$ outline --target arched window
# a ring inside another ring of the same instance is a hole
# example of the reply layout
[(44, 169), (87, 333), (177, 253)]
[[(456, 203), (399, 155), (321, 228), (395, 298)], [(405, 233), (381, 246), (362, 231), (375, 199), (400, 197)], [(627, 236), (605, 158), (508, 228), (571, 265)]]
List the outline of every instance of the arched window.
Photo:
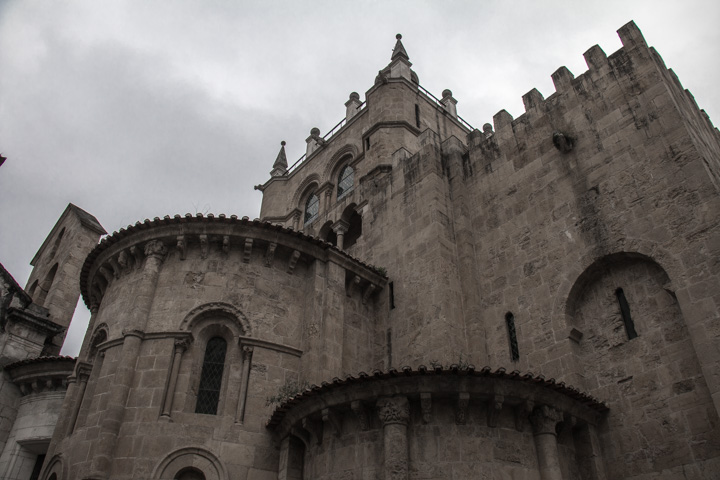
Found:
[(220, 395), (227, 345), (226, 340), (220, 337), (213, 337), (208, 341), (205, 352), (197, 398), (195, 413), (216, 415), (217, 411)]
[(354, 181), (354, 171), (351, 166), (347, 165), (341, 171), (338, 178), (337, 199), (340, 199), (348, 193), (353, 189)]
[(318, 216), (319, 212), (319, 199), (317, 195), (313, 192), (308, 198), (305, 205), (305, 209), (304, 222), (305, 224), (309, 223), (314, 220)]
[(186, 467), (181, 470), (175, 475), (174, 480), (206, 480), (205, 475), (199, 469), (192, 467)]
[(56, 253), (61, 242), (65, 232), (65, 228), (63, 228), (60, 232), (56, 238), (52, 249), (50, 255), (51, 258), (55, 256)]
[(55, 276), (58, 269), (58, 264), (56, 263), (47, 274), (42, 282), (38, 285), (39, 291), (36, 297), (33, 297), (34, 302), (39, 305), (44, 306), (45, 301), (49, 291), (54, 281)]

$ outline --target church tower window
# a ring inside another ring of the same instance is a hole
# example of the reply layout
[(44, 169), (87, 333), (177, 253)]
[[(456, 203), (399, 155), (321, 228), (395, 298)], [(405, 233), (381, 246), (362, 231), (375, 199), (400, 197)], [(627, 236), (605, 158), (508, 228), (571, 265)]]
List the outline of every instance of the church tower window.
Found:
[(305, 207), (304, 223), (307, 224), (311, 222), (317, 218), (319, 213), (319, 197), (314, 193), (308, 197)]
[(514, 315), (510, 312), (508, 312), (505, 317), (508, 335), (511, 357), (512, 361), (519, 361), (519, 350), (516, 332), (514, 319)]
[(338, 178), (337, 199), (340, 199), (352, 190), (354, 183), (354, 171), (351, 166), (347, 165), (341, 171)]
[(216, 415), (219, 401), (227, 346), (226, 340), (220, 337), (213, 337), (208, 342), (205, 351), (195, 413)]
[(621, 314), (627, 335), (629, 340), (637, 337), (638, 335), (635, 329), (633, 321), (630, 314), (630, 308), (622, 288), (617, 288), (615, 293), (620, 308)]

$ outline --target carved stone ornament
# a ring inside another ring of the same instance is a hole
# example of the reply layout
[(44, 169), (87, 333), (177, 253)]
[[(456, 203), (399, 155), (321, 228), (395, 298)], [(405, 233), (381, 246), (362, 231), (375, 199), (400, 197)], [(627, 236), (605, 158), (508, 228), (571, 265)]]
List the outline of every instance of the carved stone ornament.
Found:
[(556, 425), (563, 420), (563, 416), (561, 412), (549, 406), (542, 405), (535, 408), (529, 418), (533, 428), (533, 433), (537, 435), (540, 434), (556, 434)]
[(366, 409), (364, 407), (361, 402), (356, 400), (351, 402), (351, 408), (355, 415), (358, 421), (361, 430), (366, 432), (369, 428), (369, 421)]
[(164, 257), (167, 252), (167, 250), (163, 242), (159, 240), (151, 240), (145, 245), (144, 252), (147, 257), (157, 257), (161, 258)]
[(189, 338), (176, 338), (174, 341), (174, 346), (176, 351), (178, 351), (183, 352), (187, 350), (192, 342), (193, 341)]
[(469, 401), (470, 396), (469, 393), (464, 392), (458, 394), (458, 398), (456, 412), (456, 424), (461, 425), (466, 425), (467, 420)]
[(396, 396), (392, 397), (384, 397), (378, 400), (377, 407), (378, 416), (384, 425), (393, 424), (400, 424), (407, 425), (409, 418), (409, 403), (406, 396)]

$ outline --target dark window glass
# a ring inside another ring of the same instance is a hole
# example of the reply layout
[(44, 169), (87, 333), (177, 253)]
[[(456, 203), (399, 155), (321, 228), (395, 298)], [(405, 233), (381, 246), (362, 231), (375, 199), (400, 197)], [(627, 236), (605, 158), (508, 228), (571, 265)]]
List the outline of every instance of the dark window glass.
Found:
[(227, 346), (227, 342), (222, 337), (214, 337), (208, 341), (205, 352), (195, 413), (216, 415), (219, 400)]
[(308, 223), (317, 218), (319, 211), (319, 199), (317, 195), (313, 193), (306, 201), (305, 210), (304, 223)]
[(339, 199), (347, 193), (352, 190), (354, 182), (354, 172), (353, 168), (348, 165), (341, 171), (338, 179), (337, 198)]
[(637, 337), (638, 335), (635, 329), (633, 320), (632, 320), (630, 312), (630, 308), (622, 288), (618, 288), (615, 293), (620, 308), (621, 314), (624, 324), (628, 339), (632, 339)]
[(509, 340), (511, 357), (512, 361), (516, 361), (519, 360), (519, 351), (517, 338), (513, 314), (510, 312), (508, 312), (505, 317)]
[(42, 466), (46, 456), (45, 454), (41, 454), (37, 456), (35, 464), (29, 480), (37, 480), (39, 477)]

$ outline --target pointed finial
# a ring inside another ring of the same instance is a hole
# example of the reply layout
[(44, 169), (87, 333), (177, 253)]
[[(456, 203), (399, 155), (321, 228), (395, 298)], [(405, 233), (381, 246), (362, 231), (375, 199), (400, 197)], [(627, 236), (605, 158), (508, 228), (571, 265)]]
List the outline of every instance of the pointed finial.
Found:
[(279, 176), (287, 174), (288, 164), (285, 149), (286, 142), (283, 140), (281, 143), (281, 148), (273, 165), (273, 169), (271, 172), (271, 176)]
[(401, 41), (402, 35), (398, 33), (396, 36), (397, 40), (390, 60), (394, 60), (399, 57), (403, 57), (404, 59), (409, 60), (409, 57)]

